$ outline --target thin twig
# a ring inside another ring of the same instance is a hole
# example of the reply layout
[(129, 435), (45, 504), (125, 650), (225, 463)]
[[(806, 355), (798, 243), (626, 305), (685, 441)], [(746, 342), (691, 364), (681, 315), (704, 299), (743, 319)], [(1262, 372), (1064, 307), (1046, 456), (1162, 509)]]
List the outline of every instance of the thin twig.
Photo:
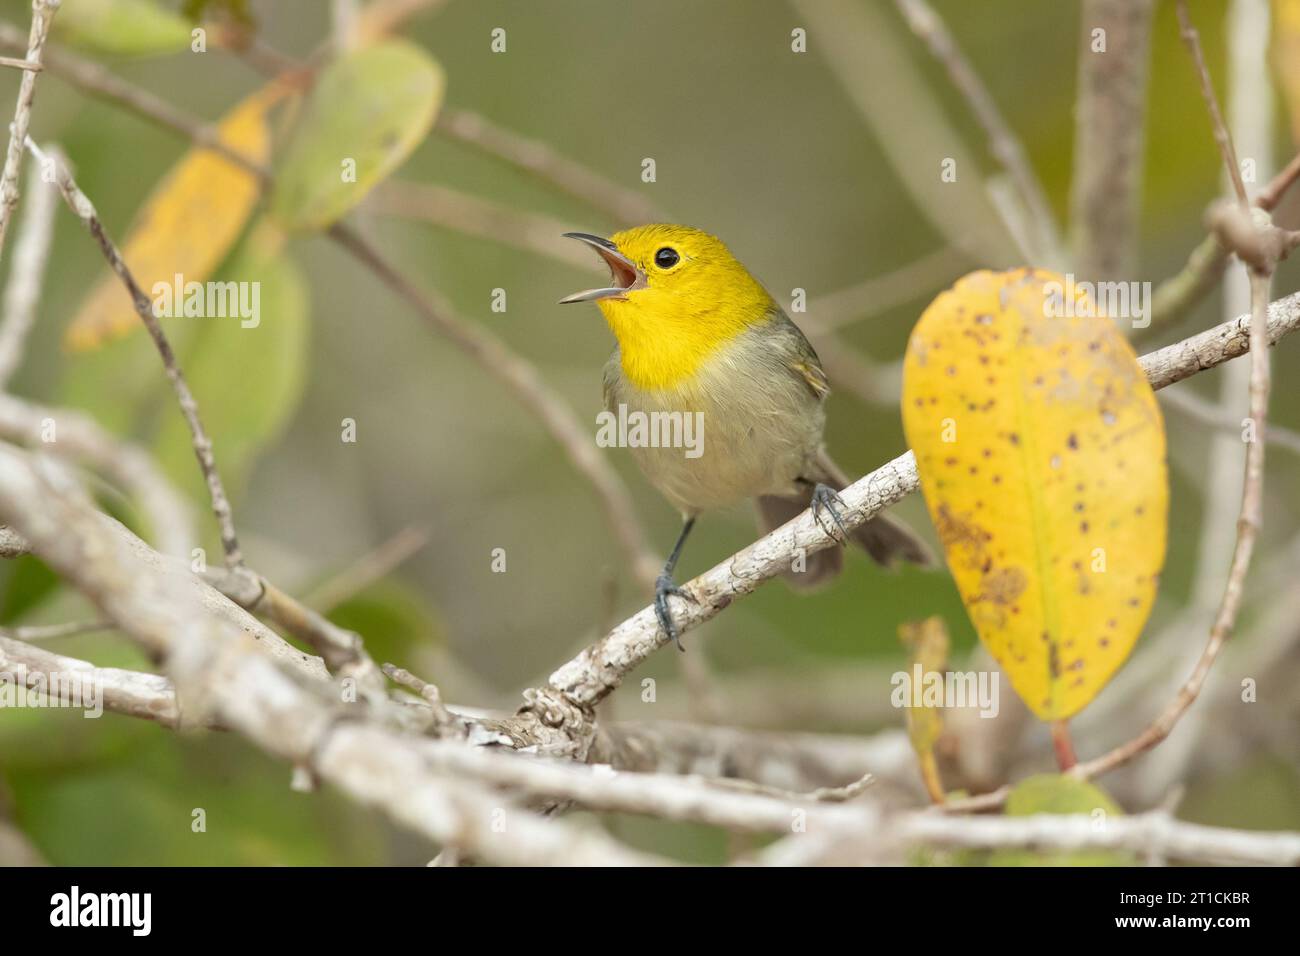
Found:
[(0, 627), (0, 636), (16, 641), (36, 642), (114, 629), (116, 625), (107, 621), (96, 619), (95, 620), (75, 621), (46, 625), (31, 625), (12, 627)]
[[(46, 71), (73, 85), (84, 93), (109, 102), (152, 122), (179, 131), (194, 144), (212, 151), (265, 181), (269, 175), (268, 171), (225, 143), (211, 124), (194, 118), (146, 90), (122, 80), (100, 64), (64, 50), (52, 49), (45, 51), (44, 64)], [(15, 49), (23, 45), (21, 33), (10, 24), (0, 23), (0, 48)]]
[(349, 566), (313, 588), (304, 596), (303, 602), (325, 613), (343, 603), (391, 573), (428, 543), (430, 533), (424, 528), (406, 527)]
[(0, 56), (0, 67), (14, 68), (34, 72), (41, 72), (45, 67), (40, 62), (7, 56)]
[(1155, 746), (1167, 737), (1182, 716), (1197, 698), (1224, 644), (1233, 633), (1242, 601), (1244, 586), (1262, 519), (1264, 464), (1264, 443), (1257, 434), (1265, 428), (1270, 383), (1267, 326), (1267, 307), (1271, 278), (1268, 273), (1251, 272), (1252, 318), (1250, 325), (1250, 412), (1258, 431), (1254, 441), (1246, 443), (1246, 471), (1242, 494), (1238, 532), (1227, 583), (1208, 641), (1194, 669), (1173, 700), (1151, 724), (1133, 739), (1101, 756), (1077, 765), (1073, 772), (1078, 776), (1088, 778), (1110, 771)]
[(526, 172), (595, 208), (603, 211), (618, 223), (632, 225), (665, 221), (665, 215), (650, 201), (637, 192), (615, 182), (585, 166), (562, 155), (548, 144), (507, 129), (470, 110), (443, 107), (435, 123), (434, 131), (496, 157)]
[(354, 679), (367, 700), (377, 705), (382, 703), (384, 686), (380, 670), (365, 648), (360, 635), (337, 625), (251, 570), (242, 568), (237, 570), (224, 570), (209, 569), (203, 576), (208, 583), (244, 609), (263, 617), (280, 627), (283, 631), (304, 642), (320, 655), (331, 672), (341, 677)]
[(825, 333), (927, 296), (929, 292), (950, 282), (968, 260), (960, 250), (951, 246), (944, 246), (889, 272), (876, 275), (847, 287), (808, 300), (806, 314), (798, 317), (801, 326), (806, 333)]
[[(1090, 280), (1122, 278), (1131, 275), (1136, 267), (1150, 39), (1154, 0), (1084, 0), (1078, 46), (1078, 93), (1075, 111), (1074, 168), (1070, 199), (1071, 235), (1078, 273)], [(1104, 37), (1104, 52), (1093, 49), (1097, 36)]]
[[(27, 137), (38, 71), (26, 69), (22, 75), (3, 171), (0, 175), (0, 251), (2, 253), (9, 220), (19, 197), (18, 184)], [(32, 20), (25, 59), (37, 64), (41, 62), (52, 19), (60, 4), (60, 0), (32, 0)]]
[(587, 271), (605, 272), (598, 259), (576, 244), (557, 242), (558, 235), (575, 228), (572, 223), (548, 216), (520, 210), (437, 184), (400, 181), (381, 184), (366, 201), (365, 209), (385, 215), (420, 221), (519, 249)]
[(1063, 259), (1059, 227), (1042, 185), (1027, 158), (1023, 146), (1002, 115), (988, 89), (952, 36), (946, 25), (925, 0), (896, 0), (896, 5), (913, 31), (929, 48), (934, 57), (944, 65), (954, 86), (970, 107), (972, 115), (988, 137), (991, 152), (1007, 171), (1028, 216), (1033, 235), (1030, 239), (1030, 250), (1039, 264), (1055, 268)]
[[(1166, 390), (1161, 398), (1166, 407), (1198, 423), (1211, 426), (1222, 431), (1241, 434), (1246, 423), (1217, 404), (1201, 397), (1189, 388)], [(1300, 455), (1300, 432), (1269, 423), (1267, 430), (1262, 439), (1269, 445), (1296, 455)]]
[[(906, 26), (882, 3), (864, 3), (859, 0), (791, 0), (819, 54), (873, 133), (888, 163), (920, 215), (951, 244), (963, 250), (971, 258), (1002, 268), (1024, 261), (1025, 254), (984, 187), (979, 156), (956, 134), (951, 120), (905, 41)], [(938, 178), (943, 169), (956, 173), (956, 178), (946, 182)]]
[(97, 242), (107, 262), (126, 288), (132, 300), (134, 308), (153, 340), (190, 432), (195, 455), (209, 491), (212, 510), (218, 524), (227, 567), (234, 571), (242, 571), (245, 565), (234, 526), (232, 509), (216, 465), (211, 442), (201, 422), (197, 404), (148, 297), (139, 286), (116, 246), (107, 234), (94, 206), (76, 184), (66, 164), (56, 162), (28, 139), (27, 146), (41, 162), (50, 164), (54, 168), (57, 182), (67, 204), (83, 223)]
[(1300, 177), (1300, 152), (1270, 181), (1270, 183), (1257, 194), (1255, 202), (1260, 208), (1270, 212), (1274, 211), (1287, 191)]
[[(1151, 324), (1142, 332), (1147, 334), (1166, 327), (1180, 319), (1220, 282), (1230, 258), (1230, 251), (1221, 244), (1217, 236), (1212, 233), (1201, 241), (1189, 256), (1187, 263), (1179, 273), (1161, 282), (1153, 291), (1151, 307)], [(1256, 196), (1255, 205), (1267, 212), (1273, 211), (1300, 175), (1300, 152)]]
[(3, 318), (0, 322), (0, 390), (6, 388), (14, 372), (21, 362), (27, 337), (34, 324), (53, 233), (53, 223), (58, 191), (40, 180), (38, 163), (32, 160), (33, 170), (29, 175), (36, 186), (30, 189), (23, 203), (21, 223), (15, 246), (13, 267), (4, 293)]
[(439, 689), (435, 684), (423, 680), (405, 669), (386, 662), (382, 667), (382, 673), (395, 683), (415, 692), (429, 708), (435, 723), (438, 727), (460, 726), (463, 722), (449, 712), (443, 703)]
[(1200, 44), (1198, 32), (1192, 23), (1185, 0), (1178, 0), (1176, 8), (1180, 29), (1180, 35), (1190, 54), (1200, 83), (1201, 93), (1210, 116), (1213, 132), (1238, 200), (1243, 207), (1248, 206), (1249, 201), (1233, 143), (1227, 131)]
[[(158, 550), (171, 557), (190, 557), (196, 539), (192, 510), (188, 502), (172, 485), (147, 451), (111, 433), (81, 410), (44, 406), (0, 392), (0, 437), (15, 444), (41, 448), (88, 468), (105, 478), (129, 497), (146, 520), (150, 538)], [(49, 423), (54, 423), (58, 440), (47, 443), (41, 440)]]

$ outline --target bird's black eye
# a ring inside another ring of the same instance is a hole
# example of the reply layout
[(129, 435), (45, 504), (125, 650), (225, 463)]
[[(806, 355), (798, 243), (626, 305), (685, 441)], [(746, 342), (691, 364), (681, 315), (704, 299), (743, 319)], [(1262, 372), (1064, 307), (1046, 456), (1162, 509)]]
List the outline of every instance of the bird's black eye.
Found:
[(671, 268), (679, 262), (679, 255), (674, 249), (667, 247), (663, 247), (656, 252), (654, 260), (656, 265), (661, 269), (667, 270)]

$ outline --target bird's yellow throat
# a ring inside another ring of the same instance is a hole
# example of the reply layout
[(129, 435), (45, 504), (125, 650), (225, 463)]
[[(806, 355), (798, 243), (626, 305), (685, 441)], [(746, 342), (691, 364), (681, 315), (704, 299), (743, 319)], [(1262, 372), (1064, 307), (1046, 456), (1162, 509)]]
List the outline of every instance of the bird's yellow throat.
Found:
[(695, 379), (704, 363), (722, 347), (751, 326), (767, 321), (771, 313), (769, 302), (756, 301), (741, 307), (721, 309), (717, 315), (702, 318), (695, 311), (684, 308), (660, 308), (634, 301), (607, 301), (599, 303), (601, 310), (619, 342), (623, 372), (632, 383), (643, 390), (661, 390), (680, 387)]
[[(769, 294), (718, 239), (688, 227), (654, 225), (610, 236), (611, 241), (645, 272), (646, 286), (627, 293), (624, 297), (601, 299), (597, 303), (619, 342), (623, 372), (632, 384), (644, 390), (680, 389), (692, 384), (704, 363), (749, 328), (770, 322), (777, 309)], [(680, 254), (680, 262), (666, 271), (655, 267), (656, 251), (670, 247)]]

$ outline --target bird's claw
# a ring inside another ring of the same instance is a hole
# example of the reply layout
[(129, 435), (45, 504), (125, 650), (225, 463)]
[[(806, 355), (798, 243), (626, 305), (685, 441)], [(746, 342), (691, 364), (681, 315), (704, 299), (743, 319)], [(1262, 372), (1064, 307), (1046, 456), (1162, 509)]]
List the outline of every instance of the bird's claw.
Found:
[(678, 586), (668, 574), (662, 574), (656, 579), (655, 588), (654, 609), (659, 624), (663, 631), (676, 645), (680, 651), (685, 651), (679, 640), (679, 634), (668, 604), (668, 597), (675, 596), (697, 604), (696, 598), (686, 590)]
[[(827, 535), (843, 544), (847, 544), (849, 533), (840, 516), (839, 509), (847, 506), (839, 494), (831, 487), (822, 483), (817, 483), (811, 495), (811, 508), (814, 519)], [(835, 527), (839, 532), (839, 537), (823, 522), (822, 511), (829, 512)]]

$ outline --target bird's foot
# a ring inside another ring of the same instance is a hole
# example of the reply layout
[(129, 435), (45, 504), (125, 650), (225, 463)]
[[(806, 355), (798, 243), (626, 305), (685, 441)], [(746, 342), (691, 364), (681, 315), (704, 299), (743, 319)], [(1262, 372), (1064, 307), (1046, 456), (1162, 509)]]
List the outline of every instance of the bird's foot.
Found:
[(697, 604), (694, 596), (676, 584), (668, 573), (663, 573), (656, 580), (655, 587), (654, 608), (657, 619), (664, 632), (676, 645), (680, 651), (684, 651), (679, 639), (678, 629), (673, 619), (668, 603), (668, 597), (675, 596)]
[[(828, 485), (819, 482), (815, 485), (811, 498), (811, 508), (814, 519), (826, 534), (843, 545), (847, 544), (849, 533), (843, 522), (839, 512), (841, 508), (847, 508), (846, 504), (838, 493)], [(835, 529), (839, 532), (838, 536), (824, 521), (822, 516), (823, 512), (829, 513)]]

